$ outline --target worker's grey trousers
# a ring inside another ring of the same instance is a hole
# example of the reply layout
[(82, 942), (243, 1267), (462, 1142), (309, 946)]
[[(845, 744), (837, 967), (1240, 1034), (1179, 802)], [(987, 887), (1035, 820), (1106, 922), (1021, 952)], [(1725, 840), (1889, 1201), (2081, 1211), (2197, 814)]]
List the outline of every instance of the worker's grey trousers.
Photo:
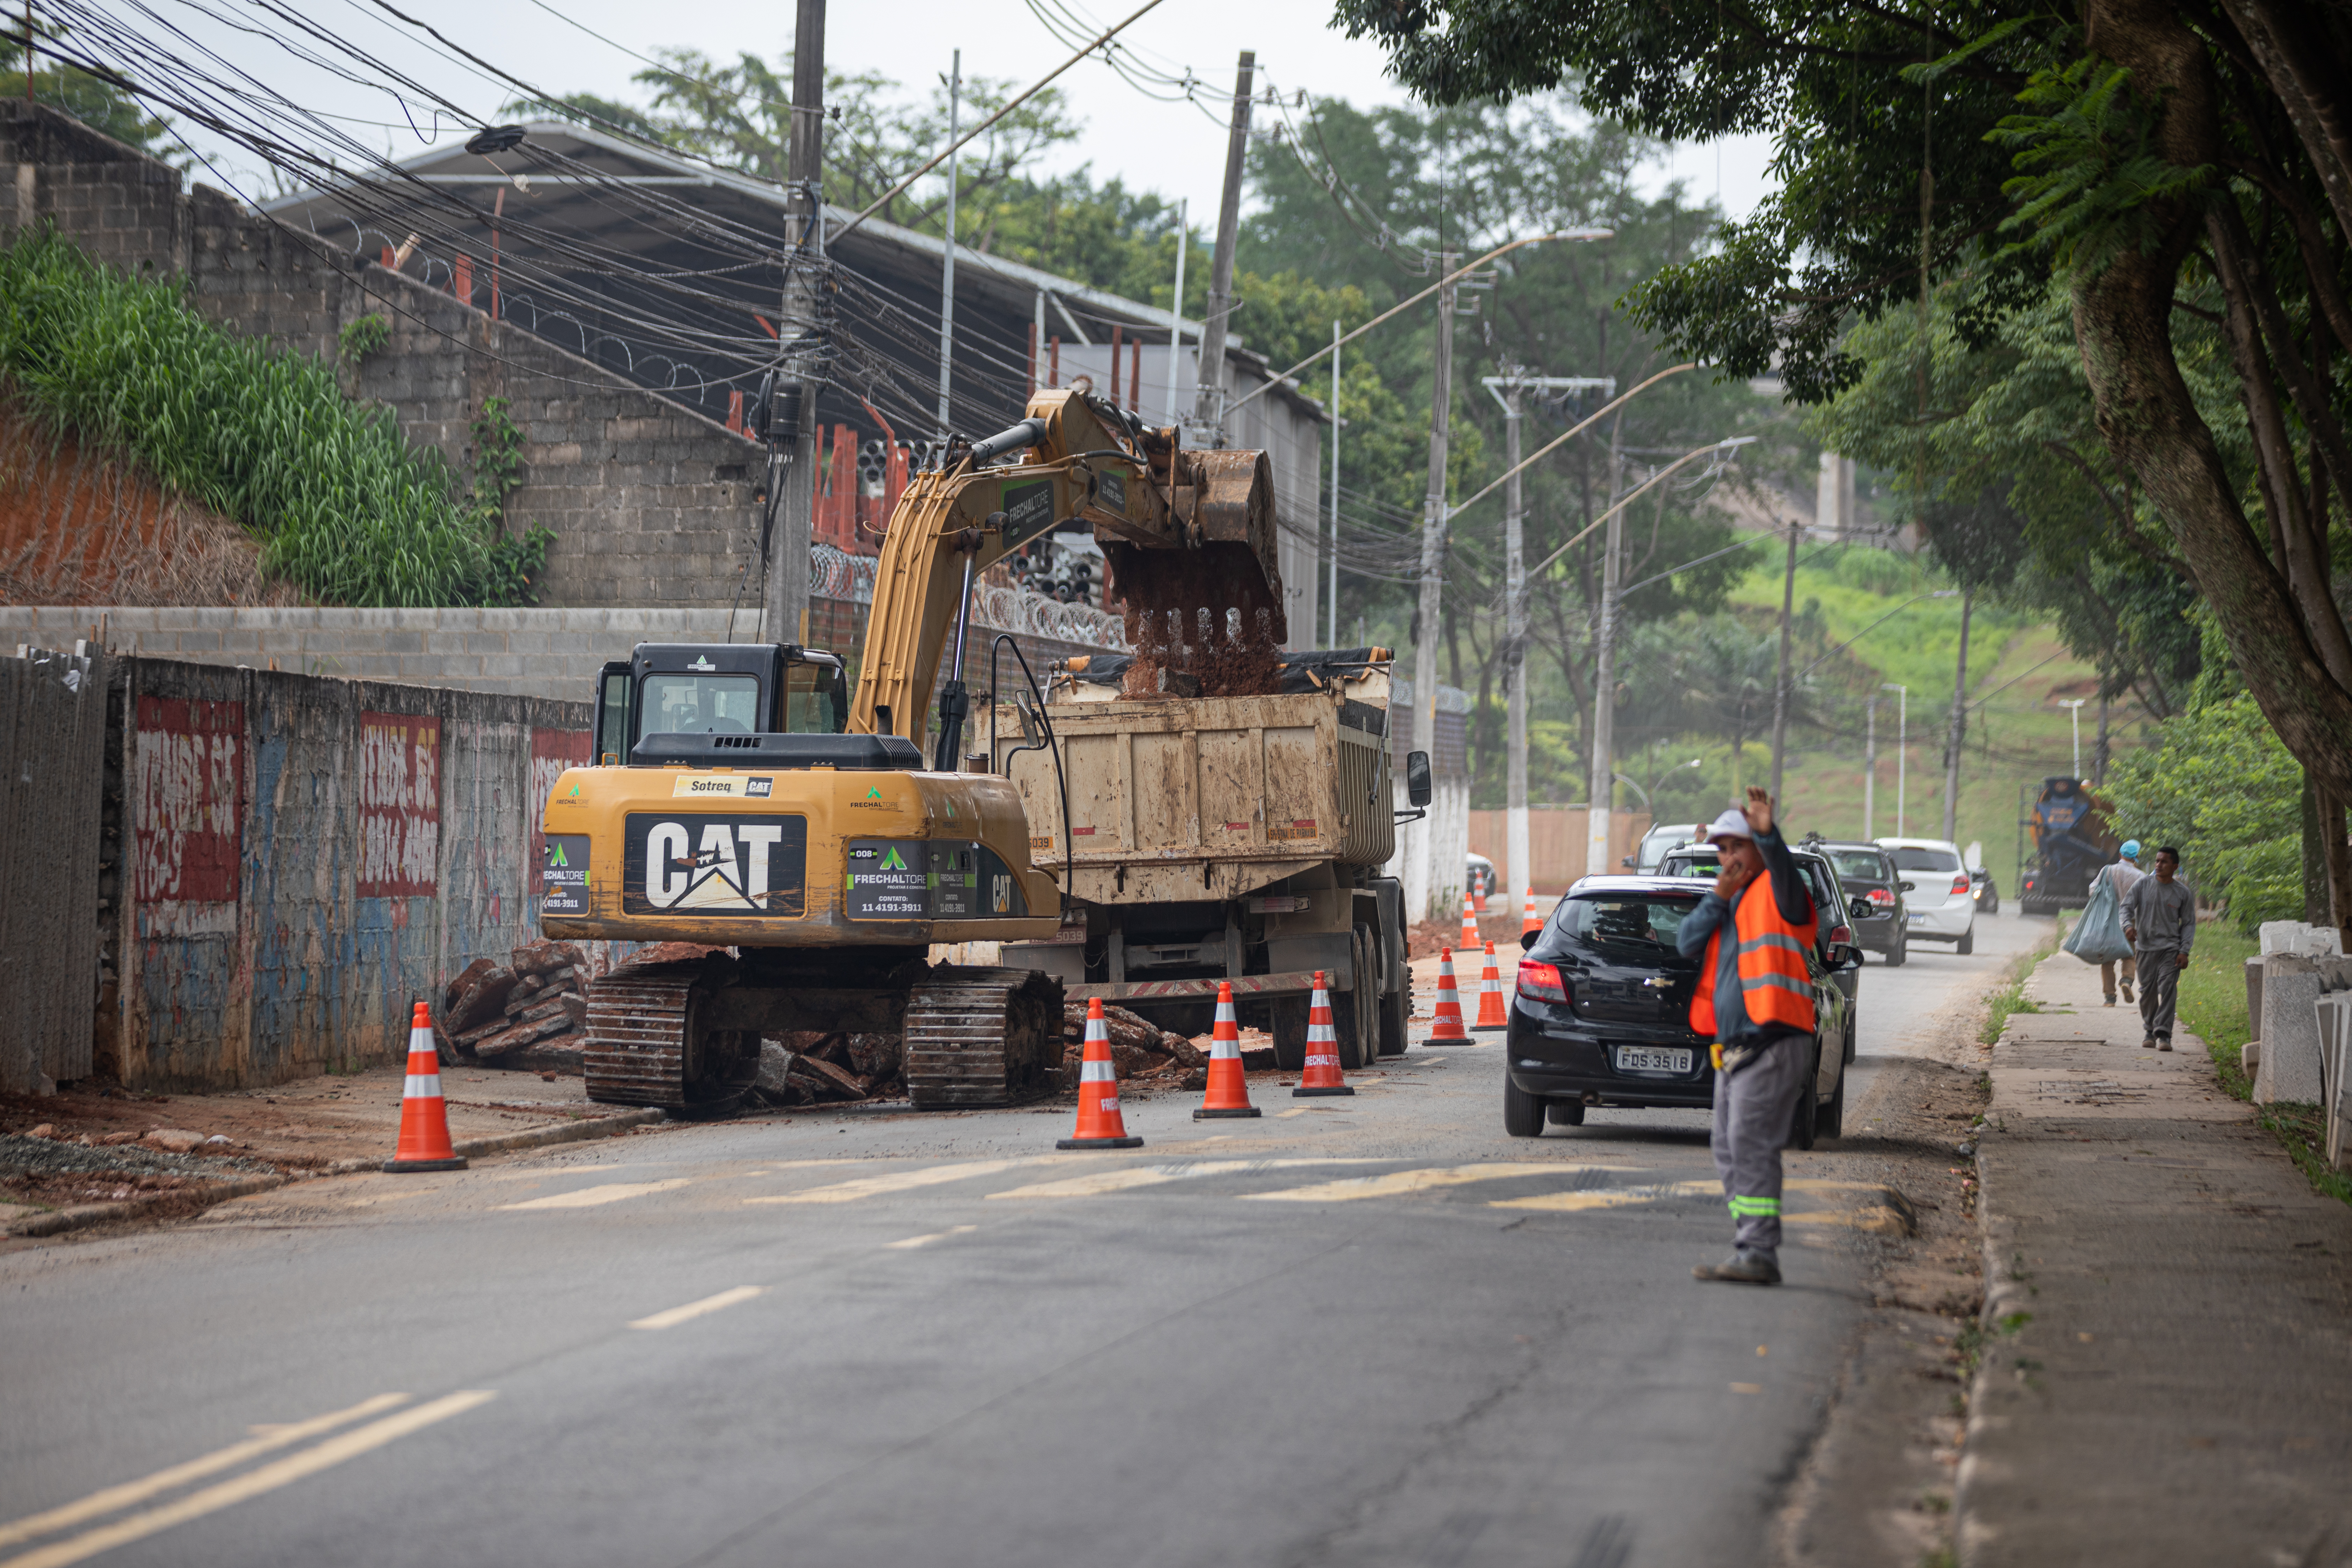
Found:
[(2169, 948), (2142, 948), (2137, 951), (2140, 1005), (2147, 1036), (2168, 1040), (2174, 1029), (2179, 971), (2177, 952)]
[(1774, 1255), (1781, 1238), (1782, 1150), (1792, 1129), (1799, 1092), (1811, 1090), (1811, 1037), (1785, 1037), (1732, 1074), (1717, 1073), (1714, 1085), (1712, 1151), (1735, 1225), (1734, 1245), (1740, 1249)]

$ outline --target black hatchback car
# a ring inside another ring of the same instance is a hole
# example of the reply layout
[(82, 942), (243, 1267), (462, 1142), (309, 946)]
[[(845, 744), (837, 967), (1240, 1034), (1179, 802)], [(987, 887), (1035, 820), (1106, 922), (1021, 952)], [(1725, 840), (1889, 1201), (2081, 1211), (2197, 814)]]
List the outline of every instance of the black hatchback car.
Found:
[[(1588, 877), (1574, 885), (1540, 930), (1527, 934), (1507, 1022), (1505, 1131), (1516, 1138), (1539, 1136), (1545, 1124), (1580, 1125), (1590, 1107), (1706, 1109), (1714, 1103), (1710, 1042), (1692, 1030), (1687, 1020), (1700, 961), (1682, 958), (1675, 942), (1679, 927), (1707, 889), (1687, 877)], [(1809, 1149), (1817, 1135), (1839, 1136), (1844, 1106), (1845, 1066), (1853, 1057), (1855, 1019), (1846, 983), (1860, 962), (1846, 927), (1823, 922), (1811, 965), (1819, 1026), (1814, 1095), (1801, 1098), (1790, 1135), (1791, 1146)]]
[(1823, 840), (1808, 836), (1802, 845), (1825, 859), (1836, 875), (1846, 900), (1857, 946), (1884, 955), (1888, 966), (1902, 965), (1907, 959), (1907, 909), (1903, 895), (1903, 880), (1888, 851), (1874, 843)]

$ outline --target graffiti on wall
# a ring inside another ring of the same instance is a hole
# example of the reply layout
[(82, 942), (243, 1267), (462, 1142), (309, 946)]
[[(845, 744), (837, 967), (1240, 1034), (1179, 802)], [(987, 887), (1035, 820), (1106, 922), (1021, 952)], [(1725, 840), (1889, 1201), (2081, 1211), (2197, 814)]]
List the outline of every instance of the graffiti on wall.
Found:
[(135, 758), (134, 897), (141, 909), (142, 935), (234, 934), (239, 889), (242, 807), (244, 710), (242, 702), (142, 697), (138, 700)]
[(432, 897), (437, 892), (440, 822), (439, 783), (440, 721), (434, 717), (362, 711), (359, 800), (359, 858), (356, 892), (359, 897)]
[(531, 831), (531, 854), (524, 870), (524, 895), (535, 898), (542, 892), (541, 871), (545, 856), (545, 818), (551, 796), (565, 769), (589, 765), (593, 739), (590, 731), (534, 729), (531, 733), (530, 791), (525, 803)]

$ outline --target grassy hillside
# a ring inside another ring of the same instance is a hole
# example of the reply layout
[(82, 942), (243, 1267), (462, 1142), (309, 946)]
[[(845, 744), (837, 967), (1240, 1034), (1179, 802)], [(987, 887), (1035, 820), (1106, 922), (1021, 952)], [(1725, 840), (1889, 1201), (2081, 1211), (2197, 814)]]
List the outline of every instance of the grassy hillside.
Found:
[[(1908, 754), (1904, 826), (1913, 836), (1941, 837), (1945, 791), (1943, 755), (1957, 672), (1961, 607), (1958, 597), (1908, 600), (1949, 586), (1939, 575), (1907, 558), (1879, 552), (1809, 550), (1801, 558), (1795, 597), (1800, 616), (1813, 608), (1822, 648), (1857, 639), (1812, 671), (1824, 727), (1800, 735), (1785, 761), (1783, 814), (1794, 830), (1857, 837), (1864, 830), (1864, 720), (1860, 702), (1883, 681), (1909, 686)], [(1954, 831), (1958, 843), (1978, 840), (2006, 896), (2017, 886), (2021, 797), (2030, 800), (2046, 775), (2072, 772), (2071, 718), (2056, 700), (2083, 697), (2083, 771), (2093, 768), (2097, 710), (2095, 669), (2067, 653), (2049, 626), (1982, 605), (1969, 616), (1969, 713)], [(1875, 834), (1895, 833), (1897, 693), (1888, 691), (1879, 708)], [(1781, 573), (1768, 569), (1753, 573), (1732, 595), (1735, 610), (1760, 627), (1778, 619)], [(2111, 752), (2141, 743), (2142, 713), (2120, 704), (2110, 713)], [(1768, 743), (1748, 747), (1747, 783), (1769, 777)], [(1730, 794), (1727, 748), (1720, 748), (1724, 795)]]

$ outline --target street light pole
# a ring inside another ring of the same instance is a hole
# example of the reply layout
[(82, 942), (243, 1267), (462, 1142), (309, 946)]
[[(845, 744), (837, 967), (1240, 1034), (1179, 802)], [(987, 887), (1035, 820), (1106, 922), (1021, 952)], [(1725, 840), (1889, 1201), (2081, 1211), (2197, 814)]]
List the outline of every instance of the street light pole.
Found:
[(1907, 752), (1907, 686), (1890, 682), (1882, 684), (1882, 689), (1895, 689), (1898, 693), (1898, 737), (1897, 751), (1898, 771), (1896, 808), (1897, 816), (1895, 837), (1905, 837), (1906, 820), (1905, 815)]
[(2062, 700), (2060, 704), (2070, 709), (2073, 746), (2073, 776), (2078, 780), (2082, 777), (2080, 749), (2080, 710), (2086, 700)]
[(1862, 837), (1866, 842), (1874, 837), (1874, 818), (1875, 749), (1875, 708), (1881, 699), (1874, 695), (1865, 702), (1866, 722), (1864, 795), (1864, 820)]

